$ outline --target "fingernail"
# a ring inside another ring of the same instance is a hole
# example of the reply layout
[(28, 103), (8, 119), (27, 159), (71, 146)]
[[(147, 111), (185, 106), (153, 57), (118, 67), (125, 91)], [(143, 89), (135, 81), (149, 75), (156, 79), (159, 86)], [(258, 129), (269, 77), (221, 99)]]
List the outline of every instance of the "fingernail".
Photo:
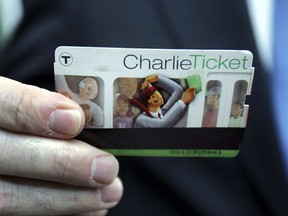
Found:
[(49, 128), (53, 131), (59, 133), (61, 133), (67, 135), (75, 135), (78, 131), (81, 125), (81, 113), (77, 110), (55, 109), (50, 115), (49, 120)]
[(116, 204), (121, 198), (123, 194), (123, 186), (121, 181), (117, 178), (116, 178), (114, 182), (110, 185), (102, 189), (101, 190), (101, 196), (102, 202), (107, 203), (114, 203)]
[(91, 177), (93, 181), (99, 184), (109, 184), (115, 179), (118, 174), (119, 167), (118, 162), (113, 156), (108, 155), (106, 156), (100, 156), (94, 159), (91, 169), (92, 172)]

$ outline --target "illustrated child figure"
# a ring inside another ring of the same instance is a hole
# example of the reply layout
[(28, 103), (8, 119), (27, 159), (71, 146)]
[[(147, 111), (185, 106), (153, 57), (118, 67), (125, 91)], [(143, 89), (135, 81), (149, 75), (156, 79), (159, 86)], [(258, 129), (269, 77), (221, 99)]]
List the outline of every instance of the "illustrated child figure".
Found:
[[(119, 78), (118, 87), (119, 85), (119, 92), (120, 93), (116, 94), (116, 98), (119, 95), (124, 95), (128, 97), (131, 101), (135, 96), (137, 92), (138, 88), (138, 83), (137, 78), (129, 77), (123, 77)], [(135, 106), (131, 106), (132, 114), (133, 112), (134, 117), (140, 113), (140, 109), (139, 108)]]
[(93, 121), (91, 109), (89, 105), (87, 104), (80, 104), (80, 106), (82, 109), (84, 113), (85, 117), (85, 128), (92, 128), (93, 126)]
[[(183, 93), (183, 88), (179, 84), (168, 78), (160, 75), (153, 75), (145, 79), (141, 85), (142, 96), (146, 99), (146, 104), (142, 104), (142, 108), (144, 112), (138, 115), (135, 121), (135, 127), (140, 128), (145, 128), (168, 127), (173, 127), (180, 119), (184, 114), (185, 109), (187, 104), (191, 102), (194, 98), (196, 94), (196, 89), (192, 87), (187, 89)], [(170, 96), (166, 103), (165, 102), (160, 92), (156, 88), (156, 87), (160, 88), (167, 92)]]
[(240, 102), (234, 102), (231, 107), (231, 115), (229, 121), (228, 127), (242, 127), (243, 123), (243, 117), (242, 115), (244, 107), (242, 103)]
[(217, 123), (218, 114), (220, 101), (221, 92), (222, 88), (220, 87), (212, 87), (206, 93), (206, 106), (207, 110), (204, 114), (202, 123), (202, 127), (216, 127)]
[(125, 95), (119, 95), (116, 99), (115, 103), (116, 109), (116, 115), (113, 119), (113, 127), (116, 128), (132, 128), (133, 126), (133, 111), (132, 113), (131, 108), (130, 99)]

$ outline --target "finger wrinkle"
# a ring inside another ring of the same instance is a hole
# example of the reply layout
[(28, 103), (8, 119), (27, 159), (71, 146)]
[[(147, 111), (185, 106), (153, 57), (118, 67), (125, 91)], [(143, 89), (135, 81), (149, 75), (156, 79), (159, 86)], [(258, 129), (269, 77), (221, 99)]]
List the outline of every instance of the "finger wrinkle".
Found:
[(13, 205), (12, 207), (14, 195), (13, 190), (13, 186), (9, 180), (9, 177), (1, 176), (0, 177), (0, 184), (1, 182), (0, 191), (0, 209), (1, 215), (6, 215), (13, 210)]
[[(6, 198), (7, 196), (6, 203), (8, 204), (2, 206), (2, 202), (0, 202), (0, 212), (4, 215), (30, 215), (34, 214), (49, 215), (55, 215), (55, 209), (53, 209), (52, 201), (50, 198), (50, 193), (48, 189), (44, 187), (42, 187), (42, 183), (38, 182), (35, 182), (31, 184), (30, 180), (22, 178), (8, 177), (0, 177), (0, 184), (2, 181), (3, 185), (4, 191), (6, 191)], [(1, 190), (0, 195), (1, 197)]]
[[(1, 96), (0, 102), (0, 106), (5, 114), (0, 117), (1, 121), (0, 124), (1, 126), (14, 131), (28, 132), (27, 131), (31, 132), (35, 134), (43, 134), (47, 130), (47, 126), (40, 123), (43, 121), (42, 108), (40, 107), (46, 104), (44, 103), (51, 100), (45, 97), (47, 92), (42, 93), (41, 89), (33, 86), (33, 87), (23, 84), (18, 84), (13, 87), (7, 87), (4, 96)], [(53, 109), (49, 103), (49, 109)]]
[(55, 177), (61, 177), (59, 178), (68, 177), (70, 175), (68, 169), (69, 164), (71, 164), (72, 147), (65, 143), (64, 146), (55, 152), (54, 161), (54, 172)]
[[(18, 96), (18, 100), (16, 100), (16, 104), (15, 117), (15, 123), (19, 128), (21, 131), (26, 129), (27, 125), (27, 114), (23, 113), (23, 109), (22, 108), (23, 104), (27, 101), (27, 97), (24, 92), (21, 92)], [(29, 100), (29, 105), (31, 105), (31, 103)]]
[(3, 106), (4, 106), (4, 110), (9, 114), (6, 119), (7, 120), (13, 121), (9, 123), (11, 124), (9, 125), (14, 125), (19, 131), (25, 130), (27, 127), (27, 123), (29, 122), (27, 118), (27, 113), (23, 112), (23, 104), (27, 104), (27, 107), (30, 107), (32, 102), (30, 97), (25, 93), (28, 93), (24, 90), (20, 91), (17, 92), (17, 96), (11, 89), (11, 91), (7, 93), (5, 102)]
[(1, 129), (0, 130), (0, 140), (1, 144), (0, 159), (0, 170), (2, 170), (3, 163), (4, 165), (6, 161), (6, 156), (9, 155), (9, 151), (10, 147), (9, 142), (10, 144), (10, 137), (7, 132)]
[(41, 153), (39, 147), (43, 138), (39, 137), (32, 137), (34, 138), (29, 138), (24, 141), (23, 143), (25, 155), (29, 156), (28, 160), (30, 160), (30, 170), (34, 170), (38, 168), (35, 167), (38, 166), (39, 162), (41, 162), (42, 156), (41, 158)]
[[(29, 170), (31, 172), (38, 169), (37, 167), (41, 161), (42, 157), (40, 149), (41, 147), (39, 144), (43, 138), (39, 137), (31, 137), (23, 135), (10, 133), (0, 129), (0, 142), (1, 142), (0, 146), (1, 150), (0, 153), (0, 173), (10, 175), (21, 174), (25, 175), (26, 174), (25, 170)], [(19, 158), (19, 152), (22, 155)]]

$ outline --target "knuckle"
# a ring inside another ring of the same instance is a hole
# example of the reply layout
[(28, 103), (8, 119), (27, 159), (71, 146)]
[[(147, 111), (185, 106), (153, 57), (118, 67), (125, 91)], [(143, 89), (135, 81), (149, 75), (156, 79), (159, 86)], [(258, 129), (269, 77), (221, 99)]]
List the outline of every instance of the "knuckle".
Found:
[(65, 179), (70, 177), (73, 176), (73, 163), (72, 159), (75, 154), (76, 149), (71, 145), (65, 144), (65, 145), (55, 151), (54, 156), (54, 167), (53, 174), (55, 178)]
[(36, 191), (28, 187), (32, 184), (26, 179), (22, 179), (6, 176), (0, 176), (0, 215), (6, 216), (9, 215), (30, 215), (34, 214), (49, 215), (54, 215), (53, 205), (51, 204), (51, 200), (49, 196), (49, 191), (47, 190), (40, 189)]
[(7, 94), (5, 103), (4, 108), (5, 106), (7, 111), (8, 109), (9, 116), (7, 120), (11, 122), (9, 123), (20, 130), (25, 130), (27, 127), (28, 119), (29, 115), (25, 107), (30, 107), (32, 102), (31, 97), (30, 99), (29, 95), (25, 89), (21, 90), (23, 91), (18, 91), (16, 95), (14, 91), (11, 91)]
[(27, 161), (27, 165), (31, 171), (37, 170), (37, 167), (39, 163), (41, 163), (43, 157), (41, 154), (40, 146), (42, 139), (41, 137), (27, 137), (22, 141), (23, 145), (22, 149), (23, 155), (23, 161)]
[(49, 196), (50, 194), (48, 190), (40, 190), (35, 193), (36, 196), (35, 201), (35, 205), (39, 210), (40, 211), (45, 215), (54, 215), (55, 213), (55, 211), (51, 202), (51, 200)]
[(10, 211), (11, 213), (13, 201), (13, 194), (11, 186), (11, 184), (7, 183), (7, 182), (3, 176), (0, 176), (0, 185), (1, 183), (0, 190), (0, 215), (7, 215)]
[(2, 130), (0, 128), (0, 149), (1, 147), (0, 156), (0, 173), (3, 175), (15, 175), (16, 171), (18, 175), (27, 174), (26, 171), (32, 172), (37, 169), (39, 163), (44, 156), (41, 156), (41, 152), (39, 143), (41, 142), (42, 138), (32, 137), (12, 133), (8, 131)]
[(23, 105), (27, 100), (27, 98), (23, 92), (19, 94), (18, 99), (16, 102), (14, 110), (14, 114), (15, 118), (14, 121), (16, 123), (14, 124), (18, 126), (20, 130), (24, 130), (26, 128), (27, 116), (24, 112), (23, 114)]
[(2, 130), (0, 130), (0, 140), (1, 144), (0, 159), (0, 171), (3, 172), (3, 171), (6, 166), (4, 166), (7, 162), (7, 154), (9, 157), (10, 151), (11, 153), (10, 137), (6, 131)]

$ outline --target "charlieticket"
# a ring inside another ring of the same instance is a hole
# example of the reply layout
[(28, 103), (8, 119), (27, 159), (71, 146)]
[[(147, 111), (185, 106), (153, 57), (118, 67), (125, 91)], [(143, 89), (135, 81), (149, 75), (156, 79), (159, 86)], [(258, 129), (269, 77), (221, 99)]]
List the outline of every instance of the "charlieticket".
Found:
[(251, 52), (243, 50), (232, 50), (144, 49), (122, 48), (71, 47), (62, 47), (56, 48), (54, 65), (56, 90), (79, 104), (85, 115), (85, 129), (80, 138), (115, 155), (126, 156), (213, 157), (235, 157), (239, 152), (239, 147), (243, 140), (248, 117), (249, 106), (245, 102), (247, 97), (251, 92), (254, 70), (252, 65), (253, 57)]

